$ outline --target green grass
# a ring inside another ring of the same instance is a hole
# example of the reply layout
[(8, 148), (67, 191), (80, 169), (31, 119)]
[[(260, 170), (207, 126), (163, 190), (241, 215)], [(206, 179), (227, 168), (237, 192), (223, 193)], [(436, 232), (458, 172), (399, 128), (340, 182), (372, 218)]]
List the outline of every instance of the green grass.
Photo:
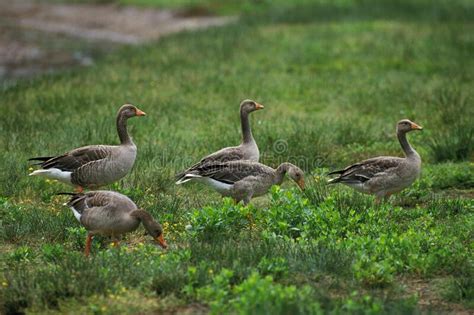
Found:
[[(0, 174), (0, 299), (2, 312), (65, 313), (73, 308), (83, 313), (103, 314), (161, 312), (262, 313), (345, 313), (368, 314), (469, 309), (473, 307), (473, 275), (474, 185), (472, 102), (474, 30), (472, 4), (468, 1), (347, 1), (306, 1), (291, 7), (264, 2), (265, 8), (226, 27), (174, 35), (148, 45), (124, 49), (99, 61), (97, 66), (4, 86), (1, 92), (2, 115), (0, 119)], [(84, 144), (117, 142), (114, 121), (117, 108), (126, 101), (135, 104), (149, 115), (145, 118), (135, 118), (128, 124), (139, 149), (135, 168), (126, 178), (106, 188), (124, 192), (163, 223), (170, 248), (166, 253), (152, 246), (141, 230), (127, 236), (122, 249), (111, 248), (106, 237), (95, 242), (90, 260), (82, 256), (85, 235), (61, 197), (54, 193), (71, 189), (59, 183), (28, 177), (28, 157), (59, 153)], [(308, 188), (303, 193), (289, 183), (252, 202), (248, 207), (236, 206), (196, 183), (184, 187), (173, 185), (173, 174), (208, 153), (239, 142), (238, 103), (248, 97), (265, 104), (265, 110), (251, 114), (252, 126), (265, 164), (276, 166), (285, 160), (298, 164), (307, 172)], [(382, 207), (374, 207), (373, 199), (345, 188), (325, 185), (327, 171), (375, 155), (401, 155), (394, 133), (395, 125), (400, 118), (409, 118), (423, 126), (425, 131), (408, 135), (423, 160), (422, 178)], [(410, 287), (408, 278), (429, 284), (426, 290), (437, 293), (430, 306)]]
[[(64, 3), (73, 4), (108, 4), (129, 5), (144, 8), (167, 9), (175, 10), (185, 16), (216, 15), (252, 15), (256, 13), (263, 13), (269, 9), (278, 6), (282, 8), (294, 7), (293, 3), (283, 0), (242, 0), (238, 1), (228, 0), (41, 0), (39, 1)], [(300, 0), (296, 3), (300, 5), (315, 3), (311, 0)], [(328, 0), (323, 0), (318, 3), (327, 4)]]

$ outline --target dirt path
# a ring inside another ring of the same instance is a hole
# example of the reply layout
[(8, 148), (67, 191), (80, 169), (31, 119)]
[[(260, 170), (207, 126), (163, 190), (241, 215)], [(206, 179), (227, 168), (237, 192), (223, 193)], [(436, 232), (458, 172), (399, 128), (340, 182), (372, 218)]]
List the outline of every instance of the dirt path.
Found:
[(77, 4), (71, 5), (44, 3), (30, 0), (0, 0), (0, 81), (7, 80), (13, 80), (76, 65), (92, 65), (96, 57), (122, 45), (134, 45), (157, 39), (164, 35), (184, 30), (223, 25), (233, 20), (233, 17), (188, 16), (169, 10), (161, 10), (120, 6), (112, 4), (102, 5)]

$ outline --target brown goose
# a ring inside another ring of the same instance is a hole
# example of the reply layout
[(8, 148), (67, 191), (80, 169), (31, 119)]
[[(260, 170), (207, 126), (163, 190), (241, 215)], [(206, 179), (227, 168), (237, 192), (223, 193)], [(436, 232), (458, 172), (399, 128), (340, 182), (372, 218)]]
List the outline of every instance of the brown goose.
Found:
[(281, 163), (277, 170), (257, 162), (245, 161), (231, 161), (227, 162), (210, 163), (197, 167), (175, 183), (180, 184), (193, 180), (204, 183), (215, 190), (223, 196), (230, 196), (237, 202), (243, 201), (247, 205), (252, 198), (265, 194), (272, 185), (280, 185), (283, 181), (285, 174), (288, 173), (289, 177), (297, 183), (301, 189), (304, 189), (304, 174), (302, 170), (296, 166), (290, 163)]
[(368, 159), (349, 166), (342, 170), (334, 171), (327, 175), (338, 174), (339, 176), (330, 180), (329, 183), (342, 183), (360, 192), (375, 195), (377, 204), (381, 202), (382, 198), (388, 199), (391, 194), (399, 192), (413, 183), (419, 175), (421, 170), (421, 159), (419, 155), (410, 145), (406, 137), (406, 133), (415, 130), (422, 130), (422, 127), (407, 119), (404, 119), (398, 122), (396, 131), (398, 139), (405, 154), (405, 158), (384, 156)]
[(145, 229), (162, 248), (168, 248), (163, 236), (162, 226), (157, 222), (153, 218), (147, 211), (137, 208), (134, 202), (127, 197), (119, 193), (110, 191), (90, 191), (85, 193), (59, 193), (73, 196), (67, 204), (72, 210), (76, 218), (88, 231), (85, 250), (85, 255), (88, 256), (90, 252), (90, 248), (93, 236), (99, 234), (110, 236), (116, 241), (124, 234), (136, 230), (141, 222)]
[(203, 158), (197, 163), (193, 165), (186, 170), (176, 175), (176, 179), (179, 181), (188, 173), (208, 163), (232, 161), (235, 160), (247, 160), (257, 162), (259, 161), (259, 150), (252, 134), (248, 116), (251, 112), (265, 108), (264, 106), (252, 100), (243, 100), (240, 105), (240, 115), (242, 131), (242, 141), (240, 145), (235, 147), (226, 147)]
[(120, 139), (120, 145), (93, 145), (82, 147), (69, 151), (62, 155), (49, 157), (35, 157), (28, 160), (41, 161), (35, 165), (40, 165), (42, 169), (36, 170), (29, 174), (31, 176), (39, 175), (65, 183), (76, 187), (78, 192), (82, 192), (83, 187), (94, 188), (115, 182), (125, 176), (132, 169), (136, 157), (137, 149), (127, 131), (127, 120), (132, 117), (139, 116), (144, 116), (147, 114), (130, 104), (125, 104), (119, 109), (116, 120), (117, 131)]

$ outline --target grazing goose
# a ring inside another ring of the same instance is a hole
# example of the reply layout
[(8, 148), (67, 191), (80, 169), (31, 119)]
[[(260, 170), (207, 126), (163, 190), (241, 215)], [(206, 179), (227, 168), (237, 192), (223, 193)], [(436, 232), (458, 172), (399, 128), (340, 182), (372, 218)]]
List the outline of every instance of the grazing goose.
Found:
[(71, 198), (67, 204), (72, 210), (76, 218), (88, 231), (85, 250), (85, 255), (89, 256), (92, 239), (94, 235), (99, 234), (110, 236), (116, 241), (124, 234), (136, 230), (141, 222), (145, 229), (162, 248), (168, 248), (163, 236), (163, 231), (162, 227), (147, 211), (137, 208), (134, 202), (127, 197), (119, 193), (110, 191), (90, 191), (85, 193), (59, 193), (62, 194), (71, 195)]
[(349, 166), (342, 170), (334, 171), (327, 175), (338, 174), (339, 176), (330, 180), (329, 183), (342, 183), (360, 192), (375, 195), (377, 203), (380, 203), (382, 198), (388, 199), (391, 194), (399, 192), (413, 183), (419, 175), (421, 170), (421, 159), (419, 155), (410, 145), (406, 137), (406, 133), (415, 130), (422, 130), (422, 127), (407, 119), (398, 122), (396, 131), (398, 139), (405, 154), (405, 158), (384, 156), (368, 159)]
[(208, 163), (219, 162), (224, 162), (236, 160), (247, 160), (257, 162), (259, 161), (259, 149), (253, 137), (249, 121), (249, 113), (265, 108), (264, 106), (252, 100), (243, 100), (240, 105), (240, 116), (242, 132), (242, 141), (240, 145), (235, 147), (226, 147), (203, 158), (197, 163), (193, 165), (186, 170), (176, 175), (178, 181), (185, 177), (186, 174)]
[(39, 175), (65, 183), (76, 187), (78, 192), (82, 192), (84, 187), (92, 188), (101, 186), (115, 182), (125, 176), (132, 169), (136, 157), (137, 149), (127, 131), (127, 120), (132, 117), (137, 116), (145, 116), (146, 114), (134, 106), (129, 104), (125, 104), (119, 109), (116, 120), (117, 131), (120, 139), (120, 145), (93, 145), (82, 147), (69, 151), (62, 155), (49, 157), (39, 157), (28, 159), (39, 162), (34, 165), (40, 165), (42, 169), (36, 170), (29, 174), (31, 176)]
[(231, 161), (225, 162), (210, 163), (197, 167), (175, 183), (180, 184), (193, 180), (204, 183), (211, 187), (223, 196), (231, 196), (237, 203), (243, 200), (244, 204), (248, 204), (252, 198), (265, 194), (272, 185), (280, 185), (283, 181), (285, 174), (288, 173), (289, 177), (295, 181), (301, 189), (304, 189), (304, 174), (302, 170), (296, 166), (290, 163), (281, 163), (277, 170), (257, 162), (247, 161)]

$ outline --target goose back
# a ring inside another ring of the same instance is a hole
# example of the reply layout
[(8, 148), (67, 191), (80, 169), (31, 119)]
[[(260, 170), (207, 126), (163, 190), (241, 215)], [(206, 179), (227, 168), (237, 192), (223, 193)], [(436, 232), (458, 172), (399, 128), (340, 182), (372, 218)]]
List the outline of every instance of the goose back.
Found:
[(134, 202), (124, 195), (110, 191), (91, 191), (83, 194), (75, 194), (68, 203), (71, 208), (80, 215), (79, 219), (81, 223), (86, 229), (92, 233), (96, 233), (108, 235), (119, 235), (136, 229), (140, 223), (139, 219), (129, 215), (138, 208)]

